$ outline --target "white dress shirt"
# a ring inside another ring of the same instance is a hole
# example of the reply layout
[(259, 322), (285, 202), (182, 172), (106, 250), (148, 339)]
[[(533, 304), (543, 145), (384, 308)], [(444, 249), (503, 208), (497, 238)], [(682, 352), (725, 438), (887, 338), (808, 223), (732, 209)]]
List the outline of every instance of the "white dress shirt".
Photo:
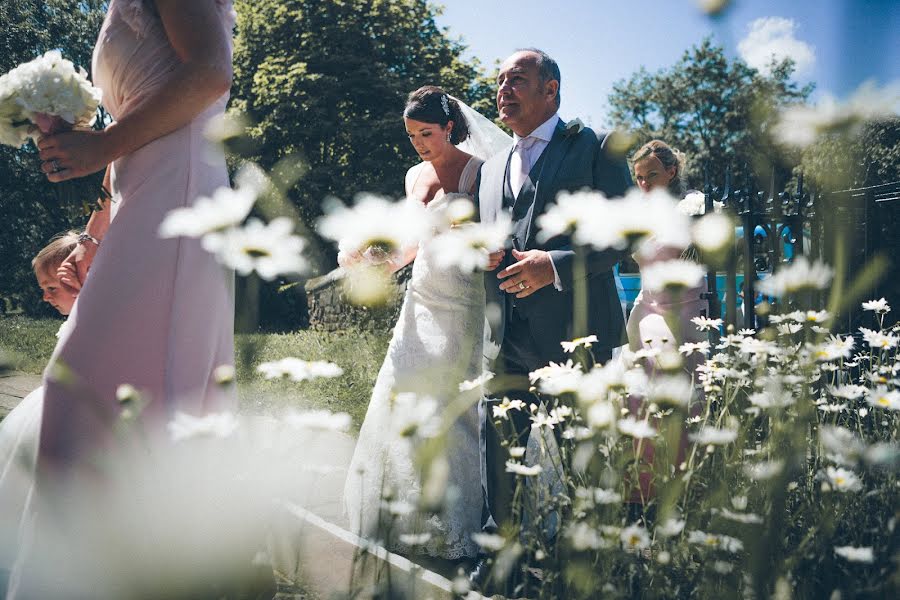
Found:
[[(521, 151), (523, 163), (526, 173), (530, 171), (550, 142), (555, 131), (557, 123), (560, 119), (558, 113), (556, 113), (548, 119), (528, 135), (523, 137), (527, 137), (536, 138), (530, 147)], [(563, 291), (562, 284), (555, 265), (551, 257), (550, 261), (554, 272), (554, 287), (559, 291)], [(513, 138), (515, 145), (524, 138), (514, 133)], [(514, 195), (517, 195), (519, 190), (513, 190)]]

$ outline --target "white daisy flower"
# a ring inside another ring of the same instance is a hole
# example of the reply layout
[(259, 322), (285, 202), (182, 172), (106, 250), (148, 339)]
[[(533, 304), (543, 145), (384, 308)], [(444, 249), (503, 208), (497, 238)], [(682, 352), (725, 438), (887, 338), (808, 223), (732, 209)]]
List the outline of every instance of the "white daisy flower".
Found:
[(562, 341), (561, 345), (565, 353), (572, 353), (579, 347), (591, 348), (592, 344), (598, 342), (598, 339), (596, 335), (591, 335), (589, 336), (575, 339), (571, 341)]
[(641, 284), (644, 289), (655, 292), (666, 290), (678, 292), (694, 288), (699, 286), (705, 274), (705, 269), (700, 265), (691, 261), (677, 259), (665, 261), (655, 262), (641, 270)]
[(440, 429), (441, 423), (439, 412), (439, 403), (431, 396), (418, 395), (411, 393), (399, 393), (393, 398), (391, 423), (394, 435), (398, 437), (407, 437), (418, 436), (422, 438), (430, 438), (436, 436)]
[(555, 417), (547, 415), (545, 412), (541, 411), (530, 417), (532, 422), (531, 427), (534, 429), (540, 429), (545, 427), (552, 430), (559, 422)]
[(520, 446), (515, 447), (509, 447), (509, 453), (510, 457), (515, 458), (520, 458), (524, 457), (527, 448)]
[(882, 298), (878, 300), (873, 300), (867, 301), (862, 303), (862, 308), (867, 311), (873, 311), (879, 314), (884, 314), (889, 313), (891, 309), (885, 298)]
[(781, 323), (776, 326), (776, 329), (780, 335), (790, 336), (803, 330), (803, 325), (798, 323)]
[(529, 373), (529, 378), (532, 383), (544, 379), (551, 379), (555, 377), (568, 376), (574, 374), (582, 374), (581, 366), (574, 364), (572, 360), (569, 360), (565, 363), (557, 363), (551, 362), (546, 366)]
[(653, 401), (659, 404), (664, 405), (687, 406), (690, 402), (693, 396), (694, 391), (692, 382), (688, 376), (683, 374), (676, 375), (659, 375), (651, 379), (646, 388), (646, 396)]
[(508, 418), (507, 413), (511, 410), (524, 410), (526, 406), (525, 402), (519, 399), (510, 400), (509, 398), (503, 398), (499, 404), (494, 404), (493, 409), (493, 418)]
[(411, 514), (415, 511), (415, 507), (411, 503), (401, 500), (397, 500), (393, 501), (382, 501), (382, 508), (390, 514), (394, 516), (407, 516)]
[(325, 361), (307, 361), (293, 357), (287, 357), (276, 361), (266, 362), (259, 365), (256, 370), (267, 379), (283, 378), (298, 382), (309, 380), (322, 377), (327, 378), (334, 378), (343, 374), (342, 368), (335, 364)]
[(862, 490), (862, 484), (858, 476), (852, 471), (839, 467), (833, 467), (829, 466), (825, 468), (825, 478), (834, 490), (842, 492), (855, 492)]
[(507, 460), (506, 463), (506, 472), (527, 477), (532, 477), (542, 473), (542, 468), (540, 464), (536, 464), (532, 466), (527, 466), (519, 462), (511, 460)]
[(502, 249), (508, 238), (511, 228), (511, 219), (506, 213), (501, 213), (495, 221), (488, 223), (466, 223), (443, 232), (429, 242), (438, 267), (445, 268), (455, 267), (466, 273), (487, 269), (490, 253)]
[(699, 445), (726, 445), (732, 443), (737, 437), (737, 431), (730, 429), (721, 429), (708, 426), (702, 426), (699, 431), (688, 435), (689, 440)]
[(502, 535), (479, 532), (471, 534), (472, 539), (482, 548), (489, 551), (498, 552), (503, 549), (506, 543), (506, 539)]
[(762, 409), (777, 408), (783, 408), (795, 404), (795, 398), (789, 393), (776, 393), (770, 389), (765, 391), (755, 392), (747, 398), (752, 405)]
[(225, 186), (214, 191), (211, 197), (201, 196), (190, 206), (178, 208), (168, 212), (158, 228), (158, 235), (162, 238), (188, 237), (195, 238), (240, 225), (249, 214), (256, 200), (265, 187), (266, 183), (265, 175), (259, 167), (252, 163), (246, 163), (235, 177), (236, 189)]
[(874, 552), (872, 547), (837, 546), (834, 549), (835, 554), (850, 562), (857, 562), (870, 564), (874, 562)]
[(735, 233), (734, 221), (728, 215), (718, 213), (719, 208), (717, 205), (715, 214), (706, 215), (693, 224), (691, 232), (694, 243), (701, 251), (710, 254), (719, 254), (731, 247), (734, 241)]
[(832, 460), (841, 464), (850, 465), (854, 464), (865, 448), (861, 440), (852, 432), (844, 427), (827, 425), (823, 425), (819, 427), (819, 439), (826, 452), (827, 457)]
[(625, 550), (641, 550), (650, 546), (650, 536), (645, 528), (637, 524), (633, 524), (623, 529), (620, 534), (620, 539)]
[(604, 401), (598, 401), (591, 404), (587, 409), (585, 417), (588, 425), (596, 429), (603, 429), (608, 427), (615, 422), (617, 414), (616, 408), (612, 403)]
[(834, 274), (833, 269), (819, 260), (811, 264), (805, 256), (801, 255), (788, 265), (783, 267), (771, 276), (758, 282), (758, 289), (761, 293), (772, 296), (782, 297), (806, 290), (818, 290), (825, 289), (830, 283)]
[(832, 361), (844, 358), (850, 358), (854, 345), (854, 341), (852, 336), (841, 337), (839, 336), (832, 336), (818, 347), (813, 349), (813, 355), (817, 361)]
[(490, 371), (484, 371), (480, 376), (472, 380), (463, 381), (459, 385), (459, 391), (464, 392), (482, 388), (487, 382), (494, 378), (494, 373)]
[(705, 354), (710, 350), (710, 344), (707, 340), (695, 343), (687, 342), (678, 347), (678, 351), (686, 356), (689, 356), (694, 353)]
[(699, 530), (689, 531), (687, 541), (692, 544), (696, 544), (703, 547), (714, 549), (722, 549), (733, 554), (739, 552), (743, 549), (743, 543), (739, 540), (730, 536), (708, 533)]
[(724, 320), (720, 319), (712, 319), (702, 316), (691, 318), (691, 322), (695, 324), (698, 330), (703, 331), (707, 331), (720, 328)]
[(867, 399), (868, 404), (874, 407), (882, 408), (894, 411), (900, 410), (900, 391), (896, 390), (890, 390), (885, 386), (879, 386), (870, 392)]
[(619, 504), (622, 500), (622, 495), (614, 491), (601, 488), (597, 488), (592, 491), (594, 492), (593, 497), (594, 501), (598, 504)]
[(435, 223), (432, 211), (428, 211), (421, 202), (406, 200), (396, 202), (384, 197), (371, 194), (360, 194), (352, 207), (348, 207), (334, 200), (325, 207), (326, 213), (318, 222), (318, 232), (324, 237), (338, 242), (339, 249), (344, 253), (363, 252), (370, 248), (376, 248), (382, 254), (387, 255), (418, 245), (420, 241), (431, 237)]
[(846, 102), (840, 103), (832, 96), (826, 95), (814, 106), (799, 104), (789, 106), (781, 110), (778, 121), (773, 128), (775, 139), (783, 145), (804, 147), (813, 143), (823, 134), (848, 132), (852, 134), (865, 122), (895, 116), (897, 112), (897, 104), (900, 99), (900, 83), (896, 82), (879, 89), (873, 81), (867, 81), (860, 86)]
[(400, 534), (397, 539), (403, 544), (407, 546), (420, 546), (425, 544), (432, 539), (432, 535), (429, 533), (422, 533), (418, 534)]
[(601, 534), (597, 529), (583, 522), (578, 522), (567, 528), (565, 535), (569, 540), (573, 549), (578, 552), (609, 547), (609, 543)]
[(180, 412), (176, 412), (175, 416), (166, 426), (172, 440), (176, 442), (197, 438), (215, 438), (222, 439), (230, 437), (238, 428), (239, 424), (236, 416), (231, 412), (212, 413), (199, 417)]
[(876, 349), (887, 349), (894, 348), (900, 340), (898, 337), (890, 334), (886, 334), (879, 331), (875, 331), (862, 327), (858, 328), (862, 333), (864, 339), (869, 346)]
[(859, 385), (851, 384), (843, 384), (845, 385), (833, 386), (828, 386), (827, 389), (828, 393), (837, 398), (852, 400), (860, 397), (867, 393), (868, 388)]
[(627, 417), (619, 420), (617, 424), (619, 431), (623, 434), (637, 439), (652, 438), (656, 436), (657, 432), (646, 420), (637, 420), (632, 417)]
[(742, 513), (734, 512), (726, 508), (714, 509), (717, 514), (721, 514), (725, 518), (737, 522), (745, 524), (759, 524), (763, 523), (763, 518), (758, 515), (751, 513)]
[(758, 481), (763, 481), (771, 479), (782, 472), (784, 465), (784, 460), (773, 460), (771, 461), (766, 461), (753, 464), (748, 464), (744, 466), (744, 471), (749, 478)]
[(311, 410), (300, 412), (291, 412), (286, 416), (285, 421), (289, 426), (297, 429), (331, 431), (340, 431), (345, 432), (349, 430), (352, 420), (349, 414), (343, 412), (335, 413), (325, 410)]
[(655, 528), (655, 532), (662, 537), (669, 538), (679, 535), (684, 529), (686, 521), (674, 518), (670, 518)]
[(279, 217), (266, 224), (256, 219), (250, 219), (244, 227), (227, 229), (221, 232), (206, 233), (201, 240), (204, 249), (214, 254), (221, 263), (243, 275), (256, 271), (262, 279), (271, 280), (280, 275), (302, 274), (308, 271), (309, 265), (301, 255), (306, 243), (303, 239), (293, 234), (293, 223), (287, 217)]

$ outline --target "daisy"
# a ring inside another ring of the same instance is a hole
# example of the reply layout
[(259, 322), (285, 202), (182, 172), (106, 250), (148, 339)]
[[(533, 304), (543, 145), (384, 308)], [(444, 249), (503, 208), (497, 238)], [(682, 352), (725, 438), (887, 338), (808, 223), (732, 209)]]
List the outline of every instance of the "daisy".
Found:
[(363, 252), (370, 248), (376, 248), (383, 254), (388, 255), (406, 248), (417, 246), (419, 242), (431, 236), (435, 225), (433, 211), (428, 211), (422, 203), (408, 200), (395, 202), (387, 198), (371, 194), (360, 194), (354, 206), (348, 207), (334, 200), (326, 206), (326, 214), (318, 222), (318, 232), (324, 237), (338, 242), (339, 249), (344, 252)]
[(885, 314), (891, 310), (891, 309), (885, 298), (882, 298), (878, 300), (873, 300), (867, 301), (862, 303), (862, 308), (867, 311), (873, 311), (879, 314)]
[(249, 214), (252, 207), (265, 185), (265, 175), (257, 165), (248, 162), (236, 175), (236, 189), (225, 186), (216, 189), (211, 197), (202, 196), (197, 198), (193, 205), (174, 209), (166, 214), (158, 229), (158, 235), (162, 238), (186, 237), (197, 238), (209, 233), (219, 231), (240, 225)]
[(289, 413), (286, 418), (287, 424), (294, 428), (301, 429), (329, 431), (340, 431), (345, 432), (349, 430), (351, 423), (351, 416), (347, 413), (335, 413), (325, 410), (310, 410), (312, 411), (296, 412)]
[(591, 348), (592, 344), (598, 342), (598, 339), (596, 335), (591, 335), (589, 336), (575, 339), (571, 341), (562, 341), (561, 345), (565, 353), (572, 353), (579, 347)]
[(885, 386), (878, 386), (868, 395), (867, 400), (868, 404), (874, 407), (882, 408), (894, 411), (900, 410), (900, 391), (896, 390), (890, 390)]
[(806, 257), (801, 255), (792, 262), (769, 277), (758, 282), (758, 289), (761, 293), (772, 296), (781, 297), (794, 294), (806, 290), (818, 290), (825, 289), (830, 283), (833, 277), (833, 269), (819, 260), (811, 264)]
[(714, 329), (718, 329), (722, 325), (723, 321), (722, 319), (712, 319), (702, 316), (691, 318), (691, 322), (694, 323), (699, 331), (706, 331)]
[(710, 344), (707, 340), (695, 343), (687, 342), (678, 347), (678, 351), (686, 356), (689, 356), (694, 353), (705, 354), (710, 350)]
[(641, 550), (650, 546), (650, 537), (646, 529), (640, 525), (634, 524), (623, 529), (620, 534), (620, 539), (625, 550)]
[(174, 418), (168, 423), (167, 428), (172, 440), (176, 442), (196, 438), (217, 438), (221, 439), (229, 437), (238, 429), (238, 421), (236, 416), (231, 412), (214, 413), (208, 414), (202, 417), (198, 417), (181, 412), (176, 412)]
[(466, 273), (487, 269), (490, 253), (502, 249), (510, 234), (511, 220), (504, 212), (494, 221), (489, 223), (467, 223), (450, 229), (438, 235), (430, 241), (436, 264), (441, 268), (455, 267)]
[(203, 236), (202, 243), (204, 249), (214, 254), (221, 263), (243, 275), (256, 271), (262, 279), (271, 280), (280, 275), (302, 274), (308, 271), (309, 265), (301, 254), (306, 242), (303, 239), (293, 234), (293, 223), (287, 217), (279, 217), (266, 224), (256, 219), (250, 219), (243, 228), (232, 228), (219, 232), (208, 233)]
[(850, 562), (870, 563), (874, 562), (874, 553), (872, 547), (839, 546), (834, 548), (835, 554)]
[(657, 292), (665, 290), (678, 292), (697, 287), (705, 276), (705, 269), (700, 265), (691, 261), (677, 259), (673, 260), (656, 262), (642, 269), (641, 276), (642, 288)]
[(525, 402), (519, 399), (510, 400), (509, 398), (504, 398), (500, 403), (493, 406), (493, 418), (508, 418), (507, 413), (511, 410), (523, 410), (526, 406)]
[(715, 549), (722, 549), (732, 553), (737, 553), (743, 549), (743, 545), (741, 541), (735, 538), (725, 535), (719, 535), (696, 530), (688, 532), (688, 543), (695, 544), (705, 547)]
[(628, 417), (618, 421), (617, 425), (620, 432), (625, 435), (638, 439), (651, 438), (656, 436), (657, 431), (644, 420), (637, 420), (632, 417)]
[(839, 467), (834, 467), (828, 466), (825, 470), (824, 475), (828, 482), (836, 491), (845, 492), (853, 492), (862, 490), (862, 484), (858, 476), (852, 471)]
[(689, 434), (689, 440), (700, 445), (726, 445), (733, 442), (737, 437), (737, 431), (730, 429), (721, 429), (708, 426), (702, 426), (698, 432)]
[(259, 365), (256, 370), (267, 379), (283, 378), (298, 382), (315, 379), (320, 377), (329, 378), (337, 377), (343, 374), (342, 368), (335, 364), (325, 361), (307, 361), (293, 357), (287, 357), (277, 361), (266, 362)]
[(900, 339), (900, 338), (889, 334), (885, 334), (879, 331), (875, 331), (862, 327), (858, 328), (862, 333), (865, 341), (870, 347), (878, 349), (889, 349), (895, 347)]
[(537, 464), (530, 467), (516, 461), (508, 460), (510, 461), (506, 461), (506, 472), (527, 477), (532, 477), (542, 473), (542, 468), (540, 464)]

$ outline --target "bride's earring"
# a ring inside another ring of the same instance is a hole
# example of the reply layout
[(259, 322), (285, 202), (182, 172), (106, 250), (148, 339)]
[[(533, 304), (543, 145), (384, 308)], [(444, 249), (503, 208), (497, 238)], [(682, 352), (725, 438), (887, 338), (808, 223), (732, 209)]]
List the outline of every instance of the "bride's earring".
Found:
[(447, 132), (446, 141), (449, 143), (451, 140), (451, 132), (449, 131)]

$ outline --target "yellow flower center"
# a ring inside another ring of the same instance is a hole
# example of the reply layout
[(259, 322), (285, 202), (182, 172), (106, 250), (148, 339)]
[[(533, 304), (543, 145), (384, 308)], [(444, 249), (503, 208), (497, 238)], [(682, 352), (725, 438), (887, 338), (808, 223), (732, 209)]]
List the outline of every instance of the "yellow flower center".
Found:
[(835, 478), (835, 484), (840, 487), (845, 485), (846, 481), (847, 480), (843, 477), (839, 476)]
[(886, 396), (882, 396), (878, 398), (877, 403), (882, 406), (887, 406), (890, 404), (889, 400)]

